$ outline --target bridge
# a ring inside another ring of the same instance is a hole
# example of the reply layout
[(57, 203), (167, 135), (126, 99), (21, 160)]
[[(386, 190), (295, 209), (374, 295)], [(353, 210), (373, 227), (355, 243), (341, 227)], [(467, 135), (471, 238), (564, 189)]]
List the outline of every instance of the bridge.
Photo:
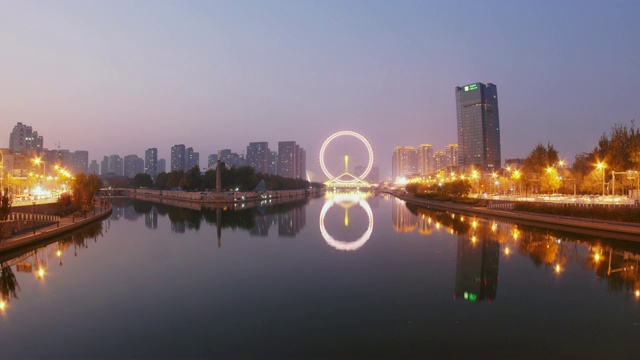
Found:
[(120, 188), (103, 188), (99, 190), (98, 195), (99, 196), (125, 196), (127, 192), (131, 190), (132, 189)]

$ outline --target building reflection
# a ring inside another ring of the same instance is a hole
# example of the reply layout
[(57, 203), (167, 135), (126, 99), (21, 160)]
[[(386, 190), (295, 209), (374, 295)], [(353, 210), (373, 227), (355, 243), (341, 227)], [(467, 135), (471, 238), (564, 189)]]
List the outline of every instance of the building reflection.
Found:
[(157, 229), (158, 227), (158, 214), (157, 209), (153, 206), (152, 210), (144, 214), (145, 218), (145, 226), (150, 229)]
[(124, 207), (124, 219), (128, 221), (137, 221), (139, 216), (139, 214), (133, 206), (128, 206)]
[(392, 220), (395, 232), (400, 233), (406, 233), (415, 231), (417, 223), (416, 217), (410, 212), (406, 205), (404, 201), (394, 197), (392, 200)]
[(498, 242), (489, 238), (485, 235), (478, 235), (479, 238), (469, 241), (469, 237), (464, 235), (458, 235), (455, 285), (455, 299), (463, 299), (474, 302), (485, 300), (490, 301), (496, 298), (497, 292), (498, 271), (499, 267), (500, 246)]
[[(446, 211), (438, 211), (408, 204), (407, 208), (418, 222), (418, 232), (427, 235), (437, 232), (445, 232), (457, 236), (457, 250), (455, 298), (472, 301), (491, 300), (497, 298), (497, 285), (500, 257), (507, 259), (512, 256), (520, 255), (530, 260), (536, 268), (540, 268), (554, 276), (562, 276), (569, 266), (579, 269), (592, 269), (598, 278), (605, 279), (608, 291), (616, 293), (625, 293), (640, 301), (640, 279), (638, 275), (638, 267), (640, 263), (640, 243), (614, 240), (598, 237), (518, 225), (505, 221), (462, 215)], [(579, 246), (586, 246), (587, 252), (578, 251)], [(401, 227), (402, 232), (407, 227)]]
[(123, 217), (124, 212), (124, 208), (121, 206), (113, 206), (112, 209), (112, 213), (110, 217), (110, 220), (114, 221), (118, 221), (119, 219)]
[(251, 236), (268, 237), (270, 227), (278, 224), (278, 214), (270, 214), (266, 213), (266, 206), (261, 206), (257, 208), (258, 213), (255, 218), (255, 226), (250, 229), (249, 232)]
[(289, 211), (278, 214), (278, 235), (282, 237), (293, 237), (302, 230), (306, 223), (306, 207), (298, 207), (300, 208), (295, 208)]

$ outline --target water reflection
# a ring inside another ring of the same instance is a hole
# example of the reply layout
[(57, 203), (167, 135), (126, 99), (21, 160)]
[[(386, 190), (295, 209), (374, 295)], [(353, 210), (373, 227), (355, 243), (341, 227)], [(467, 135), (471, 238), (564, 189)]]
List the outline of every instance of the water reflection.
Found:
[(18, 273), (31, 273), (41, 281), (45, 281), (50, 266), (57, 263), (58, 266), (63, 266), (63, 258), (65, 253), (70, 253), (73, 245), (73, 252), (74, 256), (78, 256), (78, 252), (89, 248), (90, 238), (97, 242), (98, 237), (103, 237), (103, 221), (89, 226), (62, 237), (57, 240), (45, 245), (37, 245), (27, 249), (3, 254), (0, 258), (0, 311), (5, 311), (8, 307), (12, 299), (18, 299), (18, 293), (20, 289), (14, 270)]
[(309, 200), (304, 198), (288, 202), (278, 203), (267, 201), (247, 207), (240, 206), (239, 210), (232, 210), (226, 207), (209, 207), (194, 203), (174, 201), (172, 205), (137, 199), (112, 199), (114, 214), (124, 214), (124, 216), (118, 215), (112, 215), (111, 220), (118, 220), (122, 218), (129, 221), (137, 221), (138, 217), (143, 215), (145, 219), (145, 226), (150, 229), (158, 229), (158, 218), (167, 216), (170, 221), (170, 228), (172, 232), (183, 234), (191, 230), (200, 230), (203, 221), (208, 224), (215, 225), (218, 245), (221, 246), (222, 229), (228, 228), (233, 230), (240, 229), (248, 230), (252, 236), (268, 236), (271, 227), (277, 227), (278, 235), (282, 237), (294, 237), (306, 226), (306, 206)]
[(470, 242), (466, 236), (459, 235), (457, 245), (457, 254), (454, 299), (461, 298), (474, 302), (484, 300), (490, 301), (496, 299), (500, 251), (500, 244), (486, 236), (478, 244), (478, 240)]
[[(456, 271), (455, 298), (462, 298), (470, 301), (491, 300), (497, 297), (497, 285), (500, 256), (509, 257), (516, 253), (530, 260), (533, 265), (560, 277), (569, 265), (580, 269), (593, 271), (599, 279), (604, 279), (610, 292), (623, 293), (640, 300), (640, 278), (638, 278), (638, 268), (640, 260), (640, 243), (613, 240), (600, 237), (583, 235), (519, 225), (504, 221), (462, 215), (446, 211), (433, 210), (402, 202), (398, 202), (406, 207), (394, 206), (394, 228), (398, 232), (407, 232), (411, 227), (406, 225), (417, 221), (419, 233), (428, 235), (434, 232), (446, 232), (458, 236)], [(407, 218), (414, 216), (413, 222)]]
[[(345, 251), (352, 251), (357, 250), (363, 246), (369, 239), (373, 230), (373, 217), (372, 210), (366, 199), (372, 195), (368, 193), (352, 192), (350, 193), (327, 193), (325, 197), (325, 203), (320, 213), (319, 219), (320, 231), (325, 241), (332, 247), (338, 250)], [(325, 228), (325, 217), (327, 213), (334, 205), (338, 205), (344, 209), (344, 224), (345, 228), (349, 226), (349, 218), (348, 214), (350, 208), (357, 205), (363, 209), (367, 215), (368, 219), (368, 225), (366, 231), (356, 241), (344, 241), (335, 239)]]

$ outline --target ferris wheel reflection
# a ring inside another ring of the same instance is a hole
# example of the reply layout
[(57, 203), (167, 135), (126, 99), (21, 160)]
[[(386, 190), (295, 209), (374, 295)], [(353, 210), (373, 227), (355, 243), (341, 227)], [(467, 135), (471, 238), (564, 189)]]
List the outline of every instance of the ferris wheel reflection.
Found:
[[(371, 208), (366, 199), (370, 194), (358, 192), (352, 192), (350, 193), (327, 193), (325, 203), (320, 213), (319, 220), (320, 229), (322, 236), (327, 243), (336, 250), (345, 251), (355, 251), (362, 247), (369, 239), (372, 233), (374, 220)], [(366, 230), (356, 241), (343, 241), (335, 238), (325, 229), (325, 217), (327, 213), (335, 204), (345, 209), (345, 226), (348, 226), (349, 219), (348, 216), (348, 209), (357, 205), (363, 209), (367, 215), (368, 219), (368, 225)]]

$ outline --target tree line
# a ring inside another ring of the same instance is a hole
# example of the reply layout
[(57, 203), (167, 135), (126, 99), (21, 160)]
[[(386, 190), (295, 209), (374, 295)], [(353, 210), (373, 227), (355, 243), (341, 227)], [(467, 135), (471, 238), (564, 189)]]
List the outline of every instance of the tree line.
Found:
[[(117, 179), (117, 187), (153, 188), (158, 189), (179, 189), (190, 191), (201, 189), (216, 189), (216, 183), (217, 173), (215, 169), (210, 169), (201, 174), (199, 167), (195, 166), (187, 171), (179, 170), (174, 170), (168, 173), (163, 172), (158, 174), (154, 182), (150, 175), (145, 173), (138, 174), (130, 181), (124, 181), (121, 179)], [(281, 176), (262, 173), (256, 173), (252, 167), (248, 166), (241, 167), (221, 168), (221, 185), (223, 190), (251, 191), (255, 189), (261, 180), (264, 180), (267, 190), (292, 190), (324, 187), (324, 184), (316, 182), (310, 182), (306, 180), (297, 178), (289, 178)], [(106, 182), (113, 182), (113, 179), (104, 179)]]
[[(634, 120), (630, 125), (622, 124), (614, 124), (609, 134), (604, 133), (596, 145), (591, 151), (577, 154), (571, 167), (565, 166), (560, 160), (559, 153), (550, 142), (545, 146), (540, 142), (523, 161), (521, 184), (527, 191), (553, 192), (562, 189), (562, 193), (573, 193), (574, 189), (577, 194), (602, 194), (604, 185), (605, 194), (612, 194), (614, 190), (617, 195), (626, 195), (628, 190), (636, 189), (640, 181), (640, 129), (635, 127)], [(613, 179), (615, 175), (615, 184)]]

